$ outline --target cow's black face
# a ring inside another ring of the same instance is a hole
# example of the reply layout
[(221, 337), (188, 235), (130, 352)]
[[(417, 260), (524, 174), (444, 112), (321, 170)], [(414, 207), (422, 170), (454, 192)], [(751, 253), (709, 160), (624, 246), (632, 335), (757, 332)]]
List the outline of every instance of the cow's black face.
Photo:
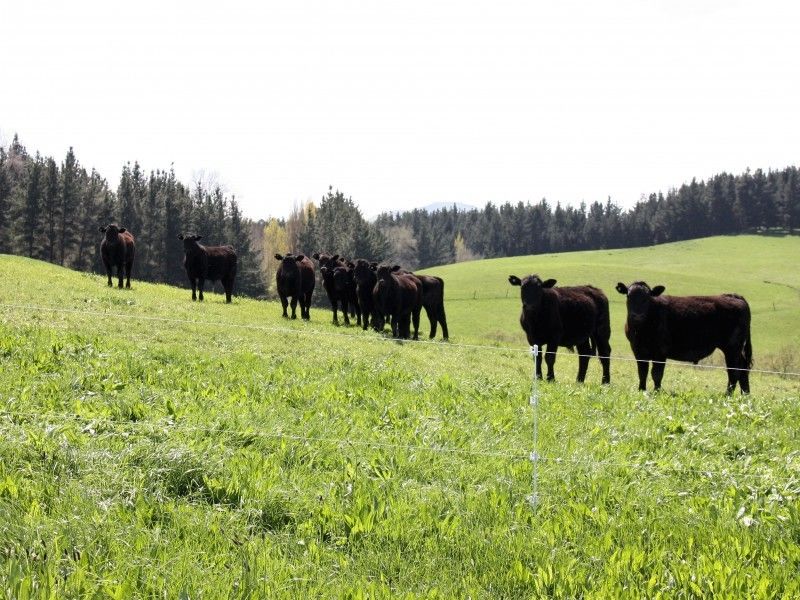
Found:
[(530, 275), (521, 280), (517, 277), (513, 275), (509, 277), (509, 282), (513, 285), (521, 287), (521, 298), (524, 309), (534, 310), (538, 309), (541, 304), (542, 299), (545, 289), (552, 288), (557, 281), (553, 279), (542, 281), (538, 275)]
[(634, 321), (645, 321), (652, 305), (652, 299), (660, 295), (665, 290), (664, 286), (659, 285), (651, 289), (648, 284), (642, 281), (637, 281), (628, 286), (621, 283), (617, 284), (616, 288), (619, 293), (626, 295), (626, 302), (628, 319)]
[(333, 280), (335, 289), (340, 292), (345, 292), (352, 278), (352, 271), (345, 267), (336, 267), (333, 272)]
[(360, 285), (368, 284), (373, 276), (373, 272), (368, 262), (362, 259), (358, 259), (355, 264), (353, 271), (353, 275), (356, 282)]
[(391, 267), (384, 265), (380, 265), (377, 269), (376, 273), (379, 280), (385, 280), (391, 277), (392, 272)]
[(109, 224), (108, 226), (100, 228), (100, 231), (105, 233), (105, 237), (110, 241), (116, 241), (119, 233), (123, 233), (127, 230), (123, 227), (119, 227), (115, 224)]
[(189, 234), (179, 234), (177, 238), (183, 241), (184, 249), (186, 252), (191, 251), (198, 247), (198, 242), (203, 237), (199, 235)]
[(293, 281), (299, 273), (298, 262), (304, 258), (295, 256), (291, 254), (284, 255), (276, 254), (275, 258), (281, 262), (281, 276), (288, 282)]

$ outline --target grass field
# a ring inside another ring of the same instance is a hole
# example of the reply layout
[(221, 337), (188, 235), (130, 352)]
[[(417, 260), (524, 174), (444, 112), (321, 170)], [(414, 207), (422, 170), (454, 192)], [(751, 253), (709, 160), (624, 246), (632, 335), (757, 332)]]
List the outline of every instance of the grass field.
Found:
[(782, 364), (796, 371), (800, 239), (743, 237), (702, 240), (654, 248), (482, 261), (431, 269), (445, 279), (451, 344), (398, 343), (352, 328), (334, 328), (328, 311), (312, 309), (312, 322), (283, 321), (278, 304), (236, 298), (230, 306), (211, 293), (204, 304), (191, 303), (190, 291), (135, 282), (132, 290), (107, 289), (103, 279), (16, 257), (0, 256), (0, 588), (7, 597), (347, 597), (449, 598), (454, 597), (795, 597), (800, 595), (800, 383), (797, 378), (754, 373), (750, 397), (724, 396), (725, 373), (667, 365), (662, 394), (638, 394), (633, 362), (612, 361), (612, 386), (601, 387), (595, 360), (586, 385), (575, 385), (576, 359), (564, 351), (556, 364), (557, 383), (539, 385), (539, 503), (531, 507), (533, 430), (530, 360), (518, 322), (519, 302), (506, 277), (536, 272), (566, 284), (593, 282), (610, 294), (614, 355), (631, 356), (622, 329), (624, 306), (612, 285), (637, 279), (667, 285), (667, 293), (741, 292), (752, 304), (756, 367)]

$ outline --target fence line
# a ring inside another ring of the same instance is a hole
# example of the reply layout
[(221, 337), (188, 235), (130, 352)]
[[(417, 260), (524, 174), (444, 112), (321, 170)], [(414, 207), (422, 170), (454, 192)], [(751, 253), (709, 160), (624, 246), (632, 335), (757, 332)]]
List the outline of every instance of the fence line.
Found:
[[(400, 340), (396, 338), (377, 336), (355, 335), (347, 333), (331, 332), (316, 330), (270, 327), (256, 325), (163, 317), (125, 313), (60, 308), (43, 306), (0, 303), (0, 308), (30, 311), (39, 311), (120, 318), (158, 322), (173, 323), (253, 330), (274, 333), (308, 335), (312, 336), (316, 335), (332, 337), (346, 337), (368, 341), (434, 345), (440, 347), (501, 351), (518, 353), (531, 352), (527, 348), (494, 346), (425, 340)], [(754, 373), (792, 377), (800, 377), (800, 372), (758, 369), (730, 368), (723, 366), (703, 364), (690, 364), (682, 361), (672, 360), (670, 366), (700, 370), (739, 370)], [(610, 360), (665, 364), (669, 361), (658, 361), (642, 360), (627, 356), (609, 355)], [(568, 351), (560, 356), (597, 358), (597, 354), (583, 354)], [(556, 352), (542, 350), (541, 354), (545, 356)]]
[[(300, 442), (326, 443), (339, 446), (357, 446), (371, 448), (426, 452), (455, 455), (462, 455), (521, 460), (529, 459), (533, 462), (549, 463), (554, 465), (571, 464), (598, 467), (614, 467), (624, 469), (645, 471), (652, 474), (671, 473), (692, 473), (705, 476), (752, 478), (760, 480), (769, 479), (773, 476), (762, 473), (750, 473), (682, 466), (659, 466), (650, 461), (642, 463), (598, 460), (589, 458), (559, 457), (542, 455), (537, 453), (535, 462), (530, 453), (493, 451), (481, 449), (475, 450), (430, 445), (406, 444), (302, 435), (288, 433), (230, 429), (189, 425), (179, 425), (174, 422), (162, 423), (139, 421), (123, 423), (73, 415), (45, 415), (29, 412), (13, 412), (0, 410), (0, 417), (5, 417), (6, 421), (0, 421), (0, 426), (8, 424), (20, 426), (12, 420), (16, 417), (48, 418), (52, 422), (83, 424), (87, 427), (94, 423), (98, 425), (114, 424), (133, 429), (151, 428), (155, 432), (170, 432), (181, 433), (194, 432), (258, 437), (272, 439), (283, 439)], [(124, 435), (127, 431), (110, 431), (97, 434), (98, 437)], [(789, 460), (776, 466), (790, 468)], [(538, 451), (538, 438), (535, 444)], [(791, 454), (787, 459), (795, 458)], [(800, 453), (797, 457), (800, 462)]]

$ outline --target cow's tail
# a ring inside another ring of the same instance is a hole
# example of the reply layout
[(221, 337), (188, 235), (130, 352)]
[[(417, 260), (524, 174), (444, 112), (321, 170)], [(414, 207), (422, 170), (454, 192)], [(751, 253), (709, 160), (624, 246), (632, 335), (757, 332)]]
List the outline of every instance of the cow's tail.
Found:
[(751, 337), (749, 327), (747, 332), (743, 350), (744, 350), (744, 357), (746, 368), (751, 369), (753, 364), (752, 349)]
[(745, 337), (742, 349), (742, 356), (745, 368), (749, 369), (752, 368), (753, 362), (753, 354), (750, 328), (751, 322), (751, 314), (749, 304), (745, 298), (737, 294), (729, 294), (743, 302), (745, 308), (744, 313), (744, 323)]

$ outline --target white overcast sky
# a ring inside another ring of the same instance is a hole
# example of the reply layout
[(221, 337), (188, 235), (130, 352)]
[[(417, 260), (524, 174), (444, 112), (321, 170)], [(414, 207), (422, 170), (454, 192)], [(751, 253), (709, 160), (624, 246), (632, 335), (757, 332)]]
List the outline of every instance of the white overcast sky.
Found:
[(565, 203), (611, 199), (627, 208), (645, 194), (718, 173), (784, 167), (800, 161), (800, 2), (729, 0), (457, 1), (175, 2), (46, 2), (0, 0), (0, 140), (7, 144), (15, 131), (29, 150), (62, 159), (70, 145), (84, 166), (97, 168), (115, 189), (123, 163), (136, 160), (147, 170), (173, 167), (187, 184), (198, 171), (214, 172), (251, 218), (287, 215), (294, 201), (319, 200), (330, 184), (352, 197), (366, 215), (441, 202), (494, 203), (547, 200)]

